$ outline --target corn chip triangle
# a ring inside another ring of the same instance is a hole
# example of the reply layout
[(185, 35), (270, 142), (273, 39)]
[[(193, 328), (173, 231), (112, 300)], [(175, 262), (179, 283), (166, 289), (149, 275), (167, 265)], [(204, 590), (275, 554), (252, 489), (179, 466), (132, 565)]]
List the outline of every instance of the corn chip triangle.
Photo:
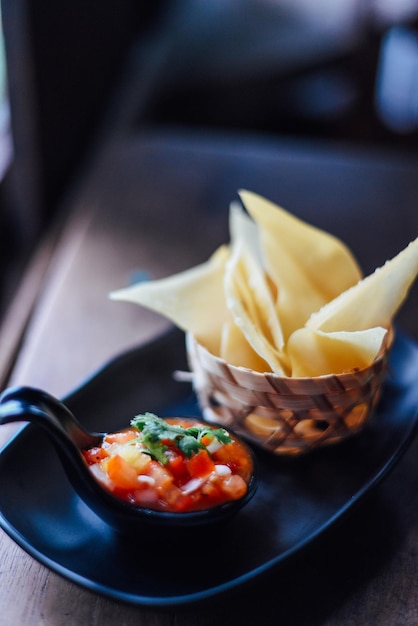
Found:
[(285, 339), (295, 330), (303, 326), (312, 313), (334, 298), (343, 291), (357, 283), (362, 276), (356, 260), (346, 246), (335, 237), (319, 229), (305, 223), (271, 202), (249, 191), (240, 191), (240, 196), (245, 207), (260, 229), (260, 240), (267, 272), (277, 287), (277, 298), (276, 307)]
[(190, 332), (211, 352), (218, 355), (220, 347), (222, 325), (229, 315), (225, 303), (222, 287), (225, 263), (229, 255), (229, 250), (227, 246), (221, 246), (213, 254), (207, 262), (169, 277), (147, 282), (143, 282), (111, 293), (109, 298), (116, 300), (129, 301), (149, 308), (165, 316), (184, 331)]
[(348, 372), (371, 365), (381, 348), (389, 327), (418, 274), (418, 238), (383, 266), (364, 279), (351, 251), (337, 238), (300, 220), (269, 201), (251, 192), (241, 190), (240, 195), (245, 208), (232, 204), (230, 211), (230, 244), (219, 247), (207, 262), (166, 278), (137, 284), (110, 294), (111, 299), (132, 302), (146, 307), (165, 316), (181, 329), (191, 334), (210, 352), (225, 359), (229, 364), (261, 372), (272, 372), (280, 376), (311, 377)]
[(310, 377), (349, 372), (355, 369), (362, 369), (371, 364), (379, 352), (384, 338), (387, 332), (386, 328), (378, 327), (362, 331), (326, 333), (322, 331), (305, 328), (299, 329), (293, 333), (289, 339), (287, 350), (291, 364), (293, 377)]
[(235, 366), (247, 368), (255, 371), (262, 372), (269, 371), (269, 366), (252, 347), (248, 342), (239, 327), (231, 320), (224, 323), (222, 330), (220, 356), (228, 363)]
[(357, 331), (379, 326), (386, 327), (390, 326), (395, 315), (406, 297), (411, 286), (418, 274), (418, 237), (403, 250), (399, 254), (352, 287), (327, 304), (317, 312), (313, 313), (307, 322), (305, 327), (327, 332), (346, 331)]
[[(235, 324), (241, 331), (248, 343), (253, 349), (270, 367), (272, 371), (283, 375), (287, 367), (286, 358), (283, 352), (284, 342), (280, 322), (275, 310), (274, 298), (261, 262), (261, 251), (258, 245), (258, 230), (255, 224), (243, 211), (241, 207), (231, 206), (230, 216), (231, 246), (231, 255), (225, 265), (224, 288), (227, 306), (231, 314)], [(221, 357), (226, 357), (221, 351)]]

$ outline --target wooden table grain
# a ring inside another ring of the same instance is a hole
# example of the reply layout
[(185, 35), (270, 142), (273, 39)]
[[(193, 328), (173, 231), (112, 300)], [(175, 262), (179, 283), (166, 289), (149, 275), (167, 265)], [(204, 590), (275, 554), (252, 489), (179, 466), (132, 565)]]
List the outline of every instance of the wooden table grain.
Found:
[[(27, 384), (39, 386), (62, 398), (113, 357), (160, 334), (169, 325), (163, 318), (133, 305), (109, 301), (108, 292), (132, 282), (140, 271), (157, 278), (205, 260), (217, 245), (227, 240), (227, 211), (239, 188), (252, 189), (279, 203), (297, 215), (342, 237), (352, 248), (366, 271), (372, 271), (418, 235), (418, 159), (412, 156), (377, 152), (352, 146), (322, 145), (297, 141), (166, 131), (150, 131), (117, 139), (100, 154), (74, 192), (65, 210), (68, 216), (55, 246), (48, 245), (48, 262), (42, 254), (42, 271), (35, 300), (16, 350), (14, 364), (3, 385)], [(418, 624), (418, 442), (414, 442), (388, 479), (345, 520), (285, 566), (271, 572), (244, 589), (237, 589), (231, 596), (212, 599), (209, 603), (172, 610), (149, 609), (120, 603), (87, 590), (55, 574), (29, 556), (4, 533), (0, 531), (0, 625), (59, 626), (78, 624), (166, 626), (176, 624), (199, 626), (242, 624), (272, 624), (321, 626), (370, 624), (411, 626)], [(414, 340), (418, 339), (418, 295), (415, 287), (398, 321)], [(17, 428), (1, 427), (0, 444), (4, 443)]]

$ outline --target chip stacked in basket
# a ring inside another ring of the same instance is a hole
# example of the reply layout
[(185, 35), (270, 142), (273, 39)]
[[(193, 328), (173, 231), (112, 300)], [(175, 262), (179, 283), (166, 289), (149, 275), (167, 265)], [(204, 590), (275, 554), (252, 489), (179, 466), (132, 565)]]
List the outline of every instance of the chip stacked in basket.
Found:
[(298, 219), (266, 199), (243, 190), (240, 194), (242, 204), (232, 204), (230, 211), (230, 244), (219, 247), (206, 263), (167, 278), (142, 283), (111, 293), (113, 299), (130, 301), (149, 308), (165, 316), (187, 333), (187, 346), (192, 382), (206, 419), (224, 424), (276, 454), (300, 454), (323, 444), (340, 441), (360, 430), (376, 405), (387, 369), (388, 354), (393, 340), (393, 319), (418, 274), (418, 237), (392, 259), (365, 278), (350, 250), (337, 238)]

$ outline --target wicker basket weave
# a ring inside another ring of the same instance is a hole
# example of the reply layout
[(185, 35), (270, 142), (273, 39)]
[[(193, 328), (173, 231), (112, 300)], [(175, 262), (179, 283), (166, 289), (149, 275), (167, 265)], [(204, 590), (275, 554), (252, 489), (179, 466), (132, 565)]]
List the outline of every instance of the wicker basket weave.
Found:
[(389, 330), (380, 353), (371, 365), (363, 369), (339, 375), (330, 375), (308, 378), (293, 378), (281, 377), (272, 373), (262, 373), (230, 365), (224, 360), (211, 354), (190, 335), (186, 335), (186, 346), (193, 384), (204, 416), (208, 421), (220, 423), (275, 454), (295, 455), (308, 452), (316, 447), (341, 441), (361, 430), (379, 399), (382, 384), (387, 372), (388, 356), (393, 339), (393, 331)]

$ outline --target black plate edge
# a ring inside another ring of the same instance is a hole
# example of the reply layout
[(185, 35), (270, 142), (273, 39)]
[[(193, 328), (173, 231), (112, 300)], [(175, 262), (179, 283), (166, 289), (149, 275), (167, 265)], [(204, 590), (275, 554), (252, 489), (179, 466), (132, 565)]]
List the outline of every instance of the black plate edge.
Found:
[[(418, 406), (409, 422), (409, 427), (405, 432), (402, 442), (396, 452), (360, 490), (324, 524), (313, 533), (288, 550), (247, 573), (222, 584), (191, 594), (159, 597), (125, 593), (97, 583), (74, 572), (52, 560), (36, 549), (12, 526), (7, 522), (0, 510), (0, 526), (14, 542), (37, 561), (65, 579), (77, 584), (86, 589), (111, 599), (132, 605), (154, 608), (172, 608), (199, 603), (215, 596), (225, 595), (239, 587), (249, 584), (259, 577), (272, 571), (297, 553), (311, 545), (327, 531), (345, 518), (369, 495), (396, 466), (411, 442), (418, 429)], [(139, 352), (155, 350), (159, 345), (168, 342), (180, 332), (176, 329), (168, 331), (146, 343), (126, 351), (109, 360), (90, 375), (79, 385), (72, 390), (62, 399), (65, 402), (82, 393), (84, 388), (98, 377), (109, 373), (112, 368), (135, 357)], [(27, 428), (31, 428), (30, 423), (22, 426), (0, 450), (0, 454), (15, 442)], [(413, 340), (398, 332), (402, 339), (415, 344)]]

